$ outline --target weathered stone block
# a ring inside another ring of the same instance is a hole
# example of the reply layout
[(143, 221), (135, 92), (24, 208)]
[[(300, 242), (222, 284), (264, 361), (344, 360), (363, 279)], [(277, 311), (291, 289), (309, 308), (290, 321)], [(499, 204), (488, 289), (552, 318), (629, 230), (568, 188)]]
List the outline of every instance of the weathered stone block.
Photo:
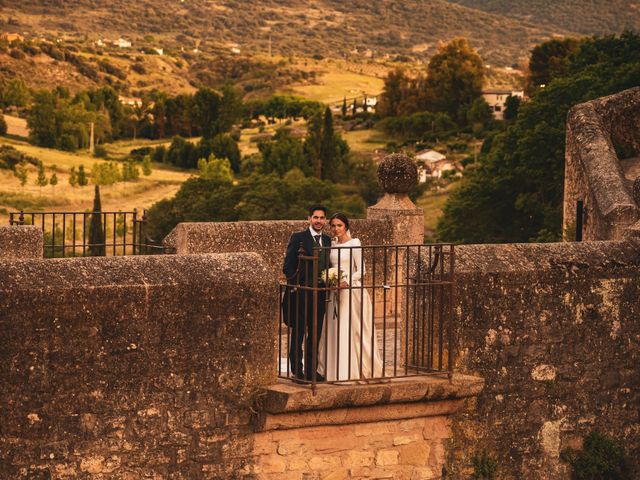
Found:
[(39, 227), (33, 226), (21, 226), (12, 225), (8, 226), (0, 226), (0, 259), (35, 259), (43, 257), (43, 236), (42, 231)]

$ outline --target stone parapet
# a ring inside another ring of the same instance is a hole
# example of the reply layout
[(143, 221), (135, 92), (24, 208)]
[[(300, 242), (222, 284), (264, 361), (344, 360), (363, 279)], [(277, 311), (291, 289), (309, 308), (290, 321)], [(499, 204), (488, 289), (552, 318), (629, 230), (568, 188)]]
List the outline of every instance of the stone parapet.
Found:
[(457, 246), (454, 306), (455, 371), (481, 376), (486, 383), (473, 408), (465, 409), (453, 418), (453, 436), (448, 453), (447, 467), (452, 478), (467, 478), (473, 473), (472, 458), (485, 455), (496, 461), (501, 477), (528, 480), (562, 480), (570, 477), (568, 464), (561, 460), (560, 453), (564, 448), (580, 448), (585, 437), (594, 430), (611, 436), (624, 446), (631, 468), (631, 478), (640, 478), (640, 434), (637, 429), (637, 407), (640, 396), (640, 372), (637, 367), (640, 350), (637, 340), (640, 336), (640, 243), (636, 240), (539, 244), (484, 245)]
[(0, 259), (35, 259), (43, 257), (43, 236), (42, 231), (39, 227), (33, 226), (23, 226), (12, 225), (0, 227)]
[[(583, 240), (618, 240), (623, 238), (625, 230), (640, 219), (640, 208), (633, 200), (630, 184), (634, 179), (626, 179), (622, 161), (640, 155), (640, 135), (637, 130), (640, 123), (640, 86), (620, 93), (575, 106), (568, 114), (566, 134), (566, 149), (563, 227), (565, 240), (572, 240), (576, 226), (576, 202), (582, 200), (585, 210)], [(627, 162), (623, 164), (628, 171), (637, 162)]]
[(392, 379), (385, 383), (366, 385), (318, 385), (315, 395), (310, 388), (287, 383), (280, 383), (263, 389), (259, 395), (259, 411), (253, 443), (255, 461), (244, 470), (260, 479), (302, 479), (309, 475), (319, 478), (357, 478), (361, 479), (388, 478), (411, 480), (416, 479), (440, 479), (443, 471), (445, 456), (445, 443), (450, 437), (451, 416), (463, 407), (465, 399), (476, 396), (482, 389), (483, 379), (464, 375), (454, 375), (451, 381), (445, 377), (432, 376)]
[[(301, 220), (294, 221), (281, 220), (275, 221), (215, 222), (189, 223), (180, 223), (166, 238), (164, 244), (174, 248), (178, 255), (205, 253), (254, 252), (260, 254), (269, 267), (277, 272), (281, 271), (286, 247), (291, 235), (308, 227), (308, 222)], [(383, 245), (388, 243), (389, 222), (387, 220), (355, 219), (351, 221), (351, 235), (360, 238), (365, 245)]]
[(123, 478), (236, 478), (250, 456), (247, 440), (251, 434), (250, 421), (254, 390), (275, 382), (276, 351), (274, 337), (263, 333), (276, 329), (277, 305), (277, 275), (254, 253), (212, 255), (105, 257), (0, 262), (0, 472), (1, 479), (36, 478), (74, 479)]

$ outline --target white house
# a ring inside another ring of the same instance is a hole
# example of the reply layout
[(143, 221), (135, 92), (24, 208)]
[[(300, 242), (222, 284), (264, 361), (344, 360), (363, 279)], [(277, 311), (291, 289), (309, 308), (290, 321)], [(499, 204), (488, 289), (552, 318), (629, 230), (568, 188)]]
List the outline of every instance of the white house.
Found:
[(486, 90), (482, 91), (482, 95), (487, 103), (492, 109), (494, 116), (497, 120), (502, 120), (503, 117), (506, 99), (510, 96), (518, 97), (523, 100), (524, 95), (524, 91), (520, 90), (494, 89), (492, 90)]
[(132, 46), (132, 42), (128, 40), (121, 38), (113, 42), (114, 45), (119, 47), (120, 48), (129, 48)]
[(142, 99), (137, 97), (127, 97), (120, 95), (119, 98), (120, 103), (124, 105), (133, 106), (139, 107), (142, 106)]
[(454, 162), (450, 160), (444, 155), (434, 150), (426, 149), (416, 153), (415, 157), (414, 157), (418, 167), (419, 181), (424, 184), (428, 176), (436, 178), (441, 178), (444, 172), (448, 170), (455, 170), (456, 168)]

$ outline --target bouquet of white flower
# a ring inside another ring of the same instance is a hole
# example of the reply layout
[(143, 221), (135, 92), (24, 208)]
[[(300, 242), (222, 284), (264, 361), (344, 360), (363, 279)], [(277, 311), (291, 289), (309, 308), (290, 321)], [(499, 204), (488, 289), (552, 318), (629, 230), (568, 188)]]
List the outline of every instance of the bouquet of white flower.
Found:
[(335, 267), (333, 267), (326, 270), (323, 270), (320, 275), (320, 280), (326, 283), (330, 287), (337, 287), (342, 281), (346, 279), (346, 277), (342, 271)]

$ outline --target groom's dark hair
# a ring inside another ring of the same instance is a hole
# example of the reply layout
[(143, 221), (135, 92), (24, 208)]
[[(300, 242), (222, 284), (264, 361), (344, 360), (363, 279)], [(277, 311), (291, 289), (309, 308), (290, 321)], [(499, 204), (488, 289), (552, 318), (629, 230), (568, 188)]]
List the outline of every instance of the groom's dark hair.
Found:
[(327, 208), (323, 205), (319, 204), (315, 204), (315, 205), (310, 206), (308, 210), (308, 216), (311, 217), (315, 211), (320, 210), (324, 212), (325, 216), (327, 215)]

